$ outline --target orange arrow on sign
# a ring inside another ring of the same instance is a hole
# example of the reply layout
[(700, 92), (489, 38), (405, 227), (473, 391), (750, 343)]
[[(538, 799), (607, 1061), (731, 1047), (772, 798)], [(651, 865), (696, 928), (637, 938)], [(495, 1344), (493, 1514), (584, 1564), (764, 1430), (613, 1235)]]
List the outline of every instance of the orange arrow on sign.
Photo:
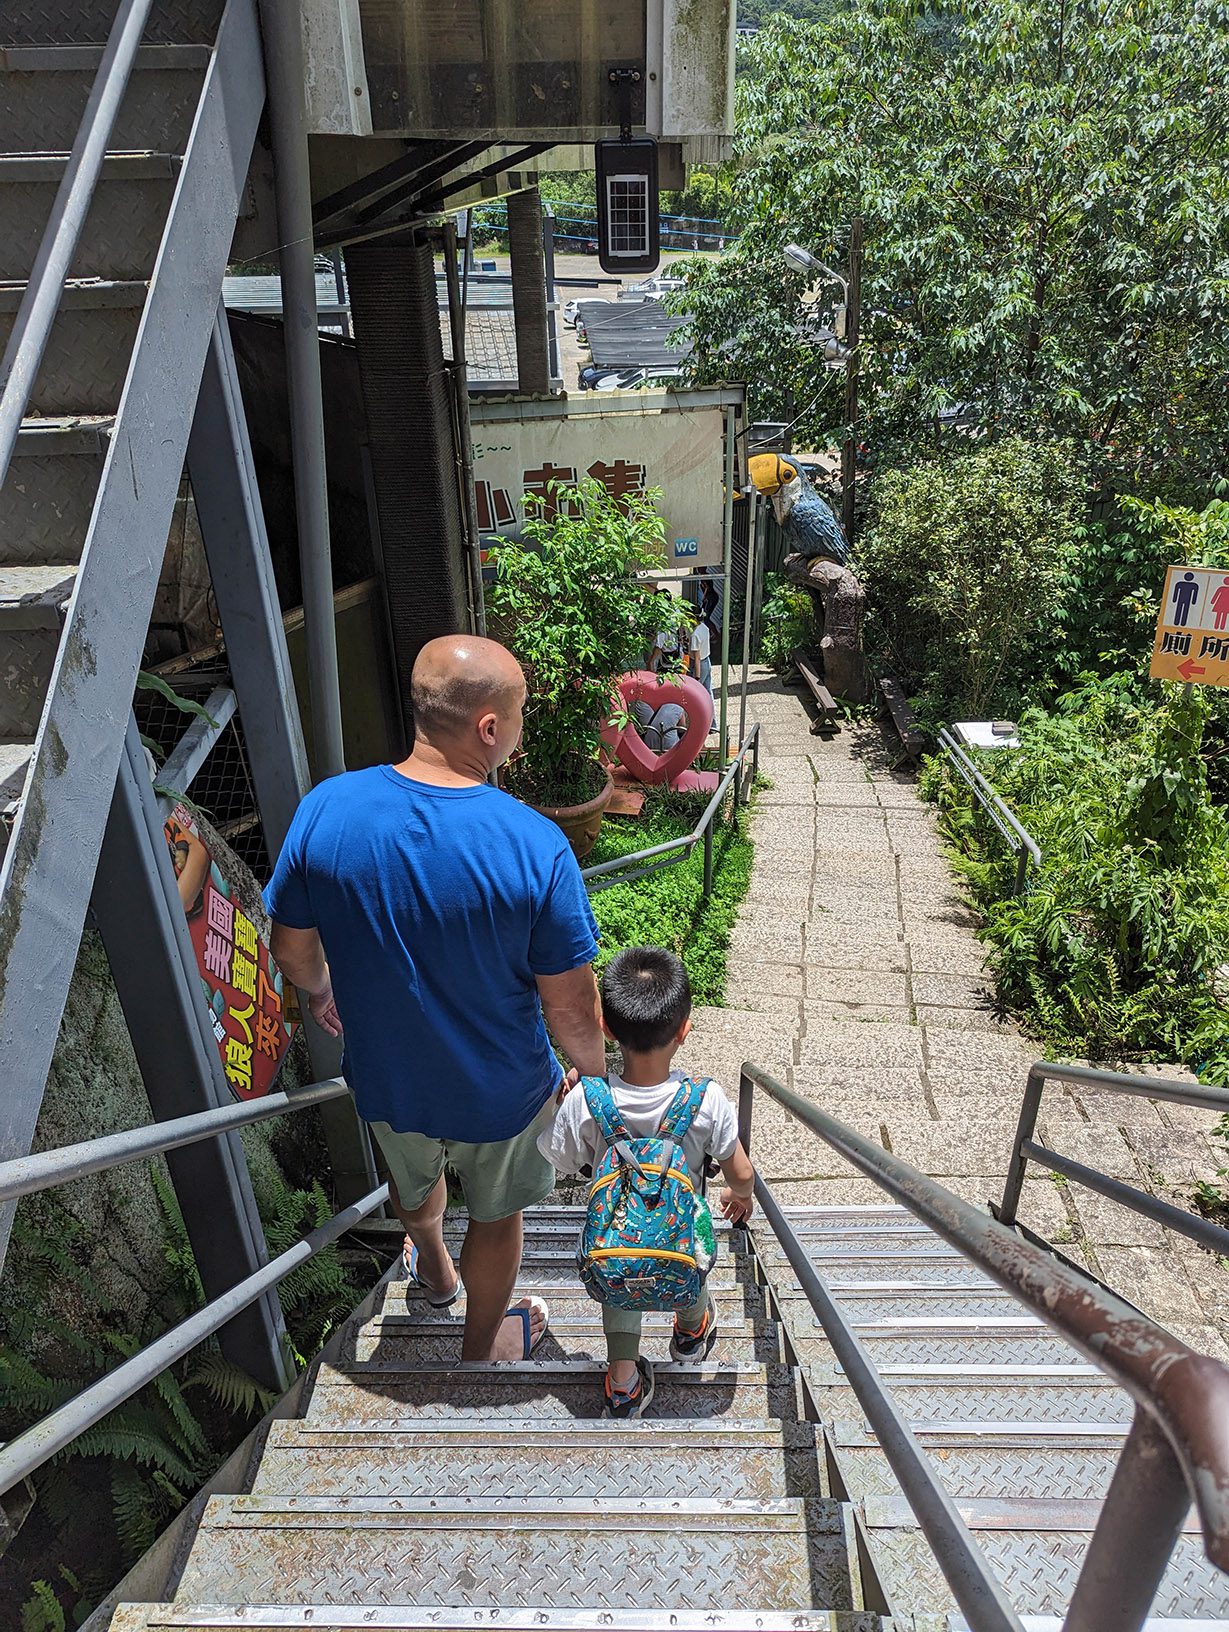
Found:
[(1201, 675), (1207, 672), (1205, 666), (1195, 664), (1194, 659), (1188, 658), (1179, 665), (1177, 671), (1183, 680), (1189, 683), (1194, 675)]

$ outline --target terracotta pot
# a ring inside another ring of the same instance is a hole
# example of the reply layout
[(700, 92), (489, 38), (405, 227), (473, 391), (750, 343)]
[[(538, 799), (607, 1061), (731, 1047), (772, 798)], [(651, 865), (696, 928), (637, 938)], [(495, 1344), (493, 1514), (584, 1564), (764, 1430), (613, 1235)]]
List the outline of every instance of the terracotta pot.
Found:
[(565, 834), (578, 861), (583, 861), (595, 844), (600, 831), (603, 815), (613, 795), (614, 785), (610, 772), (603, 767), (606, 784), (596, 797), (580, 805), (556, 807), (532, 806), (539, 812), (557, 824)]

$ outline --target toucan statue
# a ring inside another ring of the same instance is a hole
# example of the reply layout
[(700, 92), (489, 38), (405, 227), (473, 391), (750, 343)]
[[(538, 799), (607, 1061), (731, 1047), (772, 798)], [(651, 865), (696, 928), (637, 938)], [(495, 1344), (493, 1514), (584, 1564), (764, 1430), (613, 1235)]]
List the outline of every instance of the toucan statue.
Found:
[(747, 462), (748, 472), (757, 491), (771, 499), (775, 518), (796, 552), (808, 559), (825, 558), (845, 568), (849, 557), (849, 543), (840, 522), (826, 503), (804, 477), (799, 466), (784, 456), (773, 453), (751, 455)]

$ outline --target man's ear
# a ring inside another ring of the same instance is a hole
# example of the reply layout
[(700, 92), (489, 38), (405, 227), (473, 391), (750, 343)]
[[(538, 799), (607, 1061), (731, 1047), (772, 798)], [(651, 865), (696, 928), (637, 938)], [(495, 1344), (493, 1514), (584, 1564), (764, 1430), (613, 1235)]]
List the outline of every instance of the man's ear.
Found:
[(499, 716), (493, 711), (489, 711), (479, 716), (475, 723), (479, 735), (484, 744), (491, 747), (497, 742), (500, 725)]

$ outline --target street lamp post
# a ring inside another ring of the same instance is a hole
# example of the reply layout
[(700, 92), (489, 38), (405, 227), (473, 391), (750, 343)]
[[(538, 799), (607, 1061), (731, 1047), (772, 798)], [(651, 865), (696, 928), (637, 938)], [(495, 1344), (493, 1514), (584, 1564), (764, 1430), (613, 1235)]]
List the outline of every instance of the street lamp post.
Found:
[(841, 474), (842, 496), (842, 523), (847, 539), (853, 540), (857, 442), (855, 428), (858, 410), (859, 350), (863, 224), (860, 215), (851, 224), (848, 279), (829, 267), (803, 246), (791, 243), (783, 248), (784, 259), (792, 268), (811, 275), (819, 274), (840, 286), (844, 297), (844, 331), (825, 343), (825, 357), (831, 349), (835, 357), (843, 360), (845, 371), (845, 435), (842, 446)]

